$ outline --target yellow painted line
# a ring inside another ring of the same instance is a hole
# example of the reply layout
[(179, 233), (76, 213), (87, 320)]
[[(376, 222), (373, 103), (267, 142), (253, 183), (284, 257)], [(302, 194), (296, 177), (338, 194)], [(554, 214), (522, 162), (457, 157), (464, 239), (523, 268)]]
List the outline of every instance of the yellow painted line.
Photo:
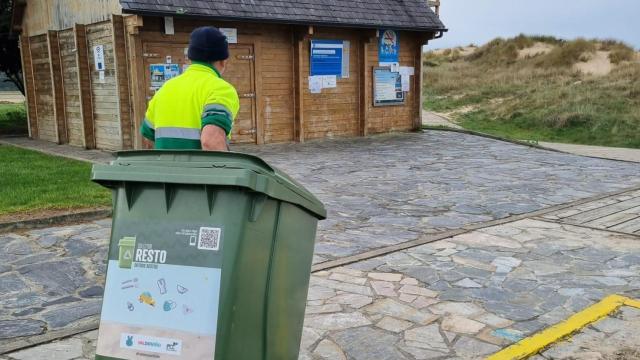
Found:
[(523, 359), (536, 354), (541, 350), (550, 345), (566, 337), (588, 325), (604, 317), (613, 312), (623, 305), (640, 308), (640, 301), (618, 295), (609, 295), (599, 302), (586, 308), (563, 321), (527, 338), (523, 339), (516, 343), (488, 357), (487, 360), (508, 360)]

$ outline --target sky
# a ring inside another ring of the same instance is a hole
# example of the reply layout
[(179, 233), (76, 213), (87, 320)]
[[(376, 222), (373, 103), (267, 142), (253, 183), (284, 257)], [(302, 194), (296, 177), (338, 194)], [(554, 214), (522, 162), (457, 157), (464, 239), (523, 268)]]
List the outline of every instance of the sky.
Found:
[(640, 50), (640, 0), (441, 0), (441, 19), (449, 30), (443, 38), (430, 41), (427, 49), (445, 48), (473, 44), (481, 45), (496, 37), (512, 37), (521, 33), (541, 35), (552, 35), (560, 38), (571, 39), (579, 37), (621, 40)]

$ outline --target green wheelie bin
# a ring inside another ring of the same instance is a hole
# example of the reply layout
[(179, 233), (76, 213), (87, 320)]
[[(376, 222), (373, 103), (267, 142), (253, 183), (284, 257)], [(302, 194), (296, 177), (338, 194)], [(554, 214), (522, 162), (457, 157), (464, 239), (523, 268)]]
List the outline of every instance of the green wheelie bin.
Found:
[(322, 203), (301, 185), (257, 157), (235, 153), (188, 151), (131, 151), (118, 153), (117, 159), (109, 165), (93, 165), (92, 180), (113, 190), (113, 223), (109, 249), (105, 290), (95, 359), (146, 359), (285, 360), (298, 358), (317, 222), (327, 216)]

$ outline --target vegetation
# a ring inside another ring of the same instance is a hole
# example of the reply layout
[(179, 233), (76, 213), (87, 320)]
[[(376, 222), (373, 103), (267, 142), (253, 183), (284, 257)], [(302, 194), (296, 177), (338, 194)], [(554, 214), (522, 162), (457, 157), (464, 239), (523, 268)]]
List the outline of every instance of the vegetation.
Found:
[(24, 90), (22, 73), (21, 68), (20, 51), (18, 45), (18, 38), (17, 34), (11, 31), (11, 21), (13, 0), (0, 0), (0, 71), (6, 75), (5, 81), (13, 83), (24, 96)]
[(0, 103), (0, 135), (8, 135), (27, 134), (28, 131), (25, 106), (22, 104), (4, 104)]
[(91, 164), (43, 154), (34, 151), (26, 150), (0, 144), (0, 215), (31, 212), (41, 210), (84, 208), (110, 205), (110, 192), (89, 180)]
[[(636, 54), (634, 50), (620, 42), (585, 40), (565, 41), (547, 37), (528, 37), (522, 35), (512, 39), (496, 39), (477, 49), (469, 55), (457, 58), (453, 58), (454, 49), (447, 55), (442, 52), (432, 52), (425, 55), (425, 107), (430, 110), (449, 114), (458, 124), (470, 129), (515, 139), (539, 141), (549, 141), (640, 148), (640, 62), (634, 60)], [(597, 51), (608, 51), (611, 64), (617, 64), (609, 74), (600, 76), (580, 73), (572, 65), (586, 61)], [(537, 43), (547, 44), (549, 49), (536, 55), (521, 57), (520, 50), (530, 47)]]

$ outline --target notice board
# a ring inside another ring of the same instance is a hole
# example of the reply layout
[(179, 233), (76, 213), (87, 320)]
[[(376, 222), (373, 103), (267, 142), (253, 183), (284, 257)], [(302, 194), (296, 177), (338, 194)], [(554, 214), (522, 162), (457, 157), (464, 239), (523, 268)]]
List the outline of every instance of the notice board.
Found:
[(402, 105), (405, 101), (405, 94), (402, 89), (402, 80), (400, 72), (392, 72), (389, 67), (378, 67), (374, 69), (373, 79), (374, 77), (373, 86), (374, 86), (373, 93), (374, 106), (379, 106)]
[(310, 76), (333, 75), (343, 78), (341, 77), (348, 77), (348, 65), (346, 67), (347, 71), (345, 76), (343, 62), (346, 60), (348, 64), (348, 44), (346, 55), (344, 50), (345, 46), (345, 42), (341, 40), (311, 40), (310, 61)]

